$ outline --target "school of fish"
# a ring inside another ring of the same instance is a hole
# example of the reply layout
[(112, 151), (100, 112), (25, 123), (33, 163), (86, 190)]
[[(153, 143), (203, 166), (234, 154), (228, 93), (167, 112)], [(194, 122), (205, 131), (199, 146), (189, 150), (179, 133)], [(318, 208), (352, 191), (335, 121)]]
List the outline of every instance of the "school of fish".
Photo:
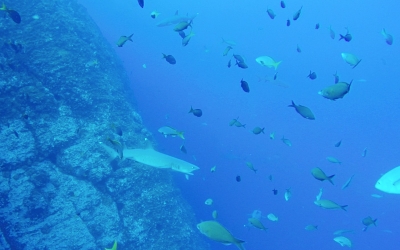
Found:
[[(146, 149), (121, 149), (121, 156), (131, 159), (152, 167), (171, 169), (189, 175), (193, 175), (192, 171), (199, 170), (197, 166), (173, 157), (158, 152), (151, 148)], [(227, 245), (232, 244), (243, 250), (245, 241), (237, 238), (217, 220), (219, 215), (215, 209), (211, 212), (212, 220), (204, 221), (196, 225), (198, 230), (211, 240)], [(193, 30), (194, 20), (199, 14), (181, 15), (176, 11), (174, 15), (158, 21), (155, 25), (159, 27), (173, 26), (170, 32), (179, 35), (183, 47), (188, 46), (191, 39), (196, 39)], [(340, 80), (336, 70), (332, 83), (327, 83), (315, 94), (332, 101), (339, 101), (348, 95), (353, 85), (353, 79)], [(236, 67), (240, 70), (245, 70), (252, 66), (251, 61), (247, 61), (245, 55), (234, 53), (237, 43), (233, 41), (222, 38), (223, 49), (220, 56), (228, 58), (227, 68)], [(392, 169), (380, 177), (375, 184), (375, 188), (385, 193), (394, 194), (400, 194), (400, 166)], [(282, 67), (282, 60), (275, 60), (270, 56), (261, 54), (254, 60), (259, 66), (275, 71), (274, 76), (264, 81), (278, 84), (281, 74), (278, 78), (278, 69)], [(342, 199), (334, 198), (334, 200), (322, 198), (323, 189), (321, 188), (313, 203), (322, 209), (346, 211), (352, 204), (342, 203)], [(262, 216), (259, 210), (257, 213), (248, 218), (247, 226), (264, 231), (268, 231), (262, 220), (266, 217), (270, 222), (279, 223), (278, 217), (271, 212), (266, 216)], [(298, 103), (294, 100), (287, 100), (287, 107), (294, 111), (302, 118), (312, 121), (318, 118), (309, 107)], [(323, 170), (319, 167), (313, 167), (310, 174), (314, 179), (324, 183), (328, 182), (335, 186), (334, 179), (336, 175), (334, 170), (328, 169)], [(327, 36), (344, 44), (349, 43), (356, 39), (348, 27), (344, 27), (345, 32), (337, 36), (332, 26), (329, 26)], [(365, 62), (355, 54), (346, 51), (338, 55), (352, 69), (360, 69)], [(178, 137), (185, 140), (184, 131), (168, 126), (163, 126), (158, 129), (159, 133), (166, 137)], [(351, 239), (342, 235), (354, 230), (337, 230), (334, 234), (333, 240), (341, 246), (353, 247)], [(275, 7), (265, 6), (265, 13), (271, 21), (277, 21), (277, 13), (274, 9), (279, 7), (284, 10), (288, 7), (285, 1), (276, 1)], [(284, 23), (287, 27), (292, 26), (299, 22), (306, 8), (300, 5), (296, 9)], [(251, 87), (253, 83), (246, 78), (238, 78), (236, 83), (237, 89), (246, 95), (250, 95), (254, 91)], [(370, 216), (360, 218), (360, 224), (364, 225), (363, 232), (372, 226), (377, 227), (377, 219)], [(322, 76), (310, 68), (309, 72), (304, 72), (305, 79), (311, 83)], [(229, 126), (247, 130), (246, 124), (237, 117), (229, 121)], [(386, 45), (392, 45), (394, 40), (392, 35), (384, 28), (380, 31)], [(117, 40), (116, 45), (122, 48), (128, 41), (132, 42), (133, 34), (123, 35)], [(250, 129), (251, 133), (257, 136), (264, 136), (265, 128), (260, 123)], [(164, 60), (172, 66), (178, 63), (175, 56), (160, 52)], [(190, 107), (188, 113), (196, 117), (204, 116), (203, 109)], [(354, 172), (341, 187), (341, 191), (347, 189), (357, 177)], [(18, 16), (4, 6), (0, 9), (6, 12), (16, 23), (20, 22)], [(333, 156), (327, 156), (326, 161), (340, 167), (343, 162)], [(256, 174), (258, 169), (251, 162), (247, 161), (242, 164)], [(284, 193), (284, 199), (289, 202), (292, 196), (292, 188), (288, 187)], [(305, 225), (305, 231), (317, 231), (320, 225), (312, 224)], [(292, 141), (282, 135), (281, 141), (289, 147), (293, 146)], [(152, 11), (149, 16), (153, 19), (159, 19), (160, 12)], [(213, 199), (209, 198), (203, 203), (208, 206), (213, 207), (214, 203)], [(342, 139), (339, 140), (331, 146), (338, 148), (342, 146)], [(180, 151), (187, 154), (186, 148), (183, 143), (180, 147)], [(270, 140), (275, 140), (275, 132), (269, 132)], [(144, 0), (138, 0), (139, 7), (144, 8)], [(314, 30), (319, 30), (321, 26), (319, 22), (314, 25)], [(238, 174), (235, 179), (239, 183), (243, 178)], [(302, 50), (297, 43), (296, 51), (302, 54)], [(279, 195), (278, 189), (273, 188), (273, 195)], [(366, 147), (360, 156), (366, 157), (367, 153)], [(216, 172), (216, 165), (210, 169), (212, 173)], [(379, 198), (383, 196), (376, 194), (371, 196)], [(273, 181), (273, 176), (269, 175), (269, 180)], [(111, 153), (111, 148), (104, 148)]]

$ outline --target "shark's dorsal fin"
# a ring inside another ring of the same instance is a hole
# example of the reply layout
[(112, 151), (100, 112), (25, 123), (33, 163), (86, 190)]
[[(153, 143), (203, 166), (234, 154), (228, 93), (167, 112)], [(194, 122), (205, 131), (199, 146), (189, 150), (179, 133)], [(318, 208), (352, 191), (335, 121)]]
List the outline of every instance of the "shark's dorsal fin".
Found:
[(145, 142), (146, 146), (145, 144), (145, 149), (149, 149), (154, 150), (154, 148), (152, 142), (146, 138), (145, 137)]

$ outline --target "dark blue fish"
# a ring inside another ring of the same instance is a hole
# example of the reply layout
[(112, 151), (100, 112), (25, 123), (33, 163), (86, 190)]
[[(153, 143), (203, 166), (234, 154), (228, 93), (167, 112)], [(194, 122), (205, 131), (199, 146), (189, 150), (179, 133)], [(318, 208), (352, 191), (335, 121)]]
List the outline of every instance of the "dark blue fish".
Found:
[(228, 63), (227, 65), (229, 69), (231, 66), (231, 58), (228, 62)]
[(336, 71), (334, 75), (333, 73), (335, 84), (339, 82), (339, 75), (338, 77), (337, 73)]
[(5, 11), (14, 22), (18, 24), (21, 22), (21, 17), (19, 13), (17, 11), (10, 9), (7, 8), (3, 2), (2, 8), (1, 6), (0, 10), (1, 10)]
[(341, 140), (334, 145), (336, 147), (340, 147), (340, 146), (342, 142), (342, 140)]
[(274, 189), (272, 191), (274, 195), (277, 195), (278, 194), (278, 190)]
[(19, 24), (21, 22), (21, 18), (20, 15), (17, 11), (13, 10), (8, 10), (7, 12), (10, 17), (15, 23)]
[(233, 54), (233, 56), (236, 60), (238, 62), (244, 62), (245, 61), (243, 57), (239, 55)]
[(352, 40), (352, 36), (349, 32), (348, 28), (345, 29), (347, 29), (347, 33), (344, 35), (340, 34), (340, 36), (339, 41), (343, 39), (347, 42), (350, 42)]
[(286, 26), (290, 26), (291, 23), (289, 19), (288, 19), (286, 23)]
[(315, 120), (315, 117), (313, 113), (308, 107), (301, 105), (296, 105), (292, 99), (292, 104), (288, 105), (288, 107), (292, 107), (295, 108), (296, 112), (306, 119)]
[(381, 32), (381, 33), (384, 37), (386, 42), (388, 45), (392, 45), (393, 43), (393, 37), (392, 35), (387, 33), (385, 29), (384, 28)]
[(285, 8), (286, 6), (286, 5), (284, 1), (281, 1), (280, 4), (281, 8)]
[(318, 22), (315, 26), (315, 29), (319, 29), (320, 26)]
[(176, 59), (171, 55), (167, 55), (162, 53), (163, 57), (164, 60), (165, 58), (167, 62), (171, 64), (176, 64)]
[(274, 19), (276, 15), (275, 14), (272, 9), (267, 9), (267, 12), (270, 18), (273, 19)]
[(242, 79), (241, 82), (241, 88), (242, 88), (244, 92), (249, 93), (250, 91), (248, 83)]
[(239, 182), (241, 181), (241, 177), (239, 176), (240, 175), (236, 176), (236, 181)]
[(247, 64), (243, 61), (244, 62), (236, 61), (236, 65), (238, 65), (238, 67), (245, 69), (249, 68), (248, 67)]
[(182, 145), (181, 144), (180, 149), (183, 153), (187, 154), (187, 151), (184, 145)]
[(145, 7), (144, 6), (144, 0), (138, 0), (138, 3), (141, 8)]
[(303, 5), (293, 16), (293, 20), (296, 21), (300, 16), (302, 9)]
[(296, 49), (298, 53), (301, 53), (301, 49), (298, 44)]
[(310, 75), (306, 76), (312, 80), (316, 79), (317, 77), (316, 73), (311, 71), (310, 72), (309, 74)]
[(184, 31), (179, 31), (179, 33), (178, 33), (182, 39), (186, 37), (186, 35)]
[[(239, 65), (237, 66), (244, 69), (248, 68), (247, 64), (245, 62), (244, 58), (242, 56), (235, 54), (233, 54), (233, 56), (236, 60), (236, 65)], [(228, 66), (229, 68), (229, 65)]]
[(273, 79), (276, 80), (277, 78), (277, 76), (278, 72), (276, 72)]
[(339, 41), (343, 39), (347, 42), (350, 42), (352, 39), (352, 35), (350, 34), (346, 34), (344, 35), (340, 34), (340, 38)]
[(193, 115), (197, 117), (201, 117), (202, 115), (202, 110), (200, 109), (193, 109), (192, 106), (189, 112), (189, 113), (193, 113)]

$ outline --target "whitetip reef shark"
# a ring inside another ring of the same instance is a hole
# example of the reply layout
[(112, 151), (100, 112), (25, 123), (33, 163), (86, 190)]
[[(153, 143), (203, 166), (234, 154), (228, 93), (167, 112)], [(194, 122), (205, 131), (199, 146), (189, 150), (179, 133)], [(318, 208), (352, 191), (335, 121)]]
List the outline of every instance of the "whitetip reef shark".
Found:
[[(192, 172), (200, 168), (195, 165), (185, 161), (157, 151), (150, 147), (145, 149), (123, 149), (123, 154), (124, 159), (128, 158), (149, 166), (157, 168), (165, 169), (169, 169), (189, 175), (193, 175)], [(112, 158), (118, 157), (118, 153), (112, 148), (108, 146), (103, 143), (99, 144), (109, 153)]]
[(182, 22), (188, 22), (192, 21), (196, 16), (197, 18), (198, 13), (194, 14), (190, 16), (180, 16), (178, 13), (178, 11), (176, 11), (175, 15), (172, 16), (162, 20), (155, 25), (158, 27), (163, 27), (175, 24)]

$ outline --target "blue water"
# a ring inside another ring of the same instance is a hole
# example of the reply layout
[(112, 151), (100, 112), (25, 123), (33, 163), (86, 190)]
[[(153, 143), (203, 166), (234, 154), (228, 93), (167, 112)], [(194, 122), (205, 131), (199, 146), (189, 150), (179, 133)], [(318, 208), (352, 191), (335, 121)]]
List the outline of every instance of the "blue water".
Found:
[[(278, 1), (222, 1), (146, 1), (142, 10), (135, 1), (107, 1), (81, 0), (119, 55), (130, 77), (135, 99), (146, 126), (153, 134), (159, 151), (186, 160), (200, 167), (187, 181), (182, 173), (174, 173), (175, 180), (188, 202), (194, 209), (199, 222), (212, 219), (212, 210), (218, 210), (218, 221), (233, 233), (235, 237), (245, 240), (245, 249), (340, 249), (340, 245), (333, 240), (333, 232), (340, 229), (352, 229), (355, 233), (345, 234), (353, 243), (353, 249), (400, 249), (399, 213), (400, 197), (379, 192), (374, 186), (380, 175), (399, 165), (399, 115), (400, 99), (398, 51), (399, 23), (397, 1), (363, 1), (359, 0), (317, 1), (286, 1), (286, 8), (282, 9)], [(181, 46), (181, 38), (172, 30), (173, 26), (156, 27), (155, 23), (174, 14), (177, 9), (181, 15), (200, 13), (193, 21), (194, 36), (186, 47)], [(334, 83), (335, 71), (345, 83), (353, 80), (350, 92), (342, 99), (331, 101), (317, 94), (319, 90)], [(280, 218), (276, 223), (262, 218), (263, 224), (268, 228), (267, 232), (246, 226), (248, 217), (255, 210), (261, 210), (265, 216), (271, 212)], [(167, 125), (185, 131), (187, 156), (178, 149), (183, 141), (179, 138), (165, 138), (157, 132), (158, 128)], [(348, 210), (325, 210), (313, 204), (320, 188), (324, 188), (322, 198), (334, 200), (341, 205), (348, 205)], [(278, 69), (278, 82), (264, 82), (274, 76), (275, 70), (256, 64), (255, 57), (266, 55), (282, 62)], [(306, 120), (288, 106), (292, 101), (310, 108), (316, 116), (316, 121)], [(320, 167), (329, 175), (335, 174), (334, 185), (313, 179), (310, 171), (315, 167)], [(244, 56), (249, 68), (226, 67), (232, 52)], [(353, 53), (363, 60), (354, 70), (341, 59), (341, 52)], [(378, 218), (377, 227), (373, 226), (363, 233), (361, 220), (368, 216)], [(227, 57), (221, 56), (227, 44), (221, 43), (222, 37), (238, 43)], [(114, 46), (119, 36), (134, 33), (133, 42), (128, 42), (121, 48)], [(394, 43), (389, 47), (380, 33), (383, 27), (394, 36)], [(303, 5), (301, 17), (287, 28), (286, 22)], [(346, 26), (354, 38), (350, 42), (338, 41), (339, 34), (346, 34)], [(187, 113), (191, 106), (203, 109), (203, 116), (199, 118)], [(162, 59), (161, 53), (173, 55), (178, 62), (172, 66)], [(238, 116), (246, 129), (229, 126), (229, 122)], [(235, 249), (210, 240), (204, 237), (214, 249)], [(243, 92), (239, 85), (242, 78), (250, 84), (250, 93)], [(266, 134), (254, 135), (251, 131), (256, 126), (265, 127)], [(327, 162), (326, 156), (334, 156), (343, 162), (339, 165)], [(275, 11), (276, 19), (270, 19), (266, 13), (267, 6)], [(285, 202), (284, 191), (291, 187), (293, 197)], [(317, 79), (312, 81), (306, 77), (311, 70), (317, 72)], [(354, 174), (354, 180), (346, 190), (340, 188)], [(162, 13), (155, 21), (149, 15), (154, 9)], [(308, 232), (304, 229), (309, 224), (318, 225), (318, 230)], [(245, 166), (248, 160), (259, 170), (255, 173)], [(292, 141), (293, 146), (289, 147), (280, 140), (284, 136)], [(335, 32), (337, 37), (333, 41), (329, 35), (329, 25)], [(215, 201), (211, 207), (203, 203), (209, 197)], [(275, 131), (275, 140), (270, 140), (268, 135)], [(374, 198), (370, 194), (381, 194), (383, 198)], [(361, 156), (366, 146), (368, 150), (365, 158)], [(337, 148), (333, 145), (341, 140), (343, 144)], [(241, 183), (235, 180), (237, 174), (241, 176)], [(277, 196), (271, 192), (274, 188), (278, 190)], [(302, 52), (295, 51), (298, 43)], [(216, 172), (209, 172), (215, 164)], [(318, 22), (321, 28), (314, 29)]]

